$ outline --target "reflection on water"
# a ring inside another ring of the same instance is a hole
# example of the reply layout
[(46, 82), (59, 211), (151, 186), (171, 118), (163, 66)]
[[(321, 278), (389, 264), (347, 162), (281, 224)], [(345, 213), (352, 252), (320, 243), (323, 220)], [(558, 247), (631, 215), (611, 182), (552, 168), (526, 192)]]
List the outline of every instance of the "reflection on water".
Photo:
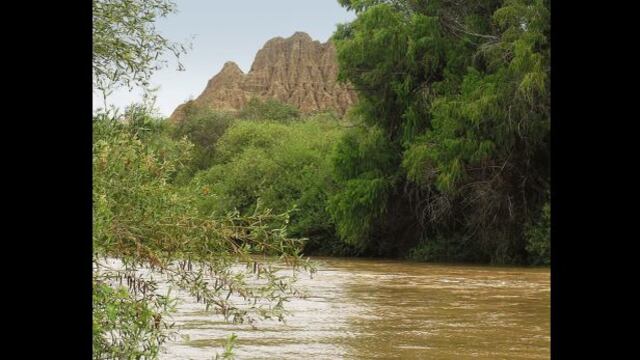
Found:
[(550, 352), (550, 274), (548, 269), (436, 265), (395, 261), (346, 259), (318, 259), (320, 265), (313, 279), (303, 278), (298, 285), (308, 292), (308, 298), (292, 300), (286, 307), (292, 312), (285, 324), (274, 321), (262, 321), (255, 330), (251, 326), (229, 324), (203, 310), (202, 306), (185, 300), (174, 317), (181, 333), (189, 336), (189, 340), (177, 339), (168, 345), (160, 359), (212, 359), (216, 352), (221, 352), (225, 337), (234, 332), (238, 337), (234, 353), (238, 359), (531, 359), (549, 359)]

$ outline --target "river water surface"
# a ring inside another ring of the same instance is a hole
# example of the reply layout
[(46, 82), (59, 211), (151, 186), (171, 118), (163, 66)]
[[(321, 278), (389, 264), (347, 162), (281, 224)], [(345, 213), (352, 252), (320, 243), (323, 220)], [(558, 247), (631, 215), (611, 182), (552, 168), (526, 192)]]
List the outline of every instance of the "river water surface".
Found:
[(160, 359), (212, 359), (221, 349), (228, 335), (234, 333), (238, 336), (234, 353), (238, 359), (550, 359), (550, 269), (452, 265), (438, 265), (397, 261), (318, 258), (318, 271), (312, 278), (303, 277), (298, 284), (309, 295), (304, 299), (294, 299), (285, 306), (291, 313), (285, 324), (275, 321), (258, 322), (256, 330), (248, 325), (230, 324), (203, 310), (203, 306), (184, 298), (174, 319), (181, 334), (188, 335), (188, 339), (177, 338), (167, 345)]

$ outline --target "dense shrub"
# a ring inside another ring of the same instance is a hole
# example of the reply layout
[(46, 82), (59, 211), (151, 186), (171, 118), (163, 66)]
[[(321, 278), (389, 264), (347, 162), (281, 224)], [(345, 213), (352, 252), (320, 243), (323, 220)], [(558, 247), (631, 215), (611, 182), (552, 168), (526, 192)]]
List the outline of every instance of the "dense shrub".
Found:
[(186, 172), (180, 175), (183, 182), (197, 171), (207, 169), (213, 164), (216, 152), (216, 143), (233, 121), (233, 117), (227, 113), (216, 111), (206, 107), (200, 107), (196, 105), (190, 104), (183, 109), (183, 118), (178, 122), (172, 124), (171, 129), (172, 137), (177, 140), (186, 137), (194, 146), (192, 158)]
[(255, 120), (238, 121), (229, 129), (217, 144), (217, 154), (214, 166), (197, 174), (192, 182), (202, 189), (200, 208), (203, 214), (222, 213), (236, 209), (242, 214), (252, 214), (258, 207), (270, 209), (275, 212), (283, 212), (292, 209), (289, 227), (292, 236), (311, 238), (313, 242), (335, 238), (332, 220), (326, 210), (326, 200), (335, 187), (330, 162), (330, 156), (333, 147), (342, 132), (341, 128), (336, 119), (329, 115), (317, 115), (294, 123), (285, 124), (271, 121)]

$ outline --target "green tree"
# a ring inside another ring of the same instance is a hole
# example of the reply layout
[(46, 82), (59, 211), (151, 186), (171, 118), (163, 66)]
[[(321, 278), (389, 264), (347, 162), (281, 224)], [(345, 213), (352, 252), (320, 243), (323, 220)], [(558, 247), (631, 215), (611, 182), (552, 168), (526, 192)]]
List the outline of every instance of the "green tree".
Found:
[[(382, 130), (387, 143), (371, 153), (390, 151), (397, 155), (394, 161), (376, 166), (391, 181), (384, 192), (378, 191), (377, 199), (352, 210), (334, 205), (338, 228), (352, 228), (352, 233), (360, 233), (363, 241), (374, 245), (389, 242), (386, 238), (397, 233), (392, 224), (399, 224), (417, 230), (407, 236), (396, 235), (391, 246), (401, 250), (408, 244), (431, 243), (449, 241), (462, 243), (472, 258), (492, 262), (527, 262), (525, 226), (543, 206), (549, 179), (549, 3), (542, 1), (516, 0), (507, 1), (483, 0), (460, 3), (453, 1), (381, 1), (351, 0), (340, 3), (357, 11), (358, 17), (351, 23), (340, 26), (334, 35), (340, 67), (339, 77), (358, 88), (359, 102), (354, 113), (361, 119), (365, 129)], [(347, 184), (366, 180), (370, 175), (351, 173), (332, 204), (355, 204), (365, 196)], [(357, 162), (343, 153), (336, 153), (335, 165), (339, 172), (358, 167)], [(391, 225), (381, 214), (395, 218)]]
[(186, 136), (188, 140), (194, 144), (193, 157), (187, 172), (180, 174), (184, 178), (191, 178), (196, 171), (208, 169), (213, 163), (216, 156), (216, 145), (219, 140), (233, 121), (233, 117), (229, 114), (213, 110), (207, 107), (201, 107), (194, 104), (186, 104), (184, 110), (184, 119), (172, 124), (171, 132), (174, 139), (179, 139)]
[(312, 247), (330, 250), (331, 246), (324, 242), (330, 242), (334, 237), (335, 230), (326, 209), (327, 198), (335, 186), (335, 180), (331, 171), (330, 154), (342, 131), (336, 119), (329, 115), (318, 115), (290, 123), (261, 120), (241, 120), (234, 123), (217, 143), (217, 153), (214, 166), (197, 174), (192, 181), (204, 189), (200, 204), (203, 214), (224, 213), (236, 209), (242, 214), (251, 214), (258, 208), (267, 208), (279, 213), (292, 210), (289, 226), (291, 236), (309, 238)]
[[(153, 73), (167, 64), (165, 56), (168, 52), (179, 59), (182, 54), (186, 53), (187, 45), (171, 41), (162, 36), (155, 26), (157, 20), (176, 12), (176, 6), (171, 0), (93, 0), (93, 68), (94, 88), (102, 92), (105, 98), (113, 89), (123, 86), (131, 88), (136, 87), (148, 87), (150, 78)], [(178, 63), (179, 69), (183, 66)]]

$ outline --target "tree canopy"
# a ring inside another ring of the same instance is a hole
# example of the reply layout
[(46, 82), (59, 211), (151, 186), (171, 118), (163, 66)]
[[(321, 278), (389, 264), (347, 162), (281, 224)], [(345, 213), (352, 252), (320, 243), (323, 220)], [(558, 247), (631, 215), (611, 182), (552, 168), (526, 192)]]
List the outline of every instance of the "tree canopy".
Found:
[[(345, 0), (340, 3), (359, 14), (353, 22), (339, 26), (334, 36), (338, 53), (340, 78), (358, 88), (359, 102), (352, 115), (364, 128), (347, 135), (340, 146), (351, 150), (337, 152), (335, 160), (336, 171), (343, 174), (343, 190), (330, 201), (341, 236), (369, 247), (402, 250), (406, 247), (443, 241), (461, 241), (471, 250), (461, 258), (498, 262), (527, 262), (525, 224), (541, 217), (549, 185), (549, 3), (544, 1), (513, 0), (441, 1), (389, 1)], [(374, 148), (369, 150), (363, 168), (363, 147), (373, 136), (379, 137)], [(386, 233), (403, 234), (405, 228), (418, 229), (390, 241)]]
[[(93, 66), (94, 88), (106, 93), (118, 87), (125, 86), (130, 88), (137, 87), (148, 87), (150, 78), (153, 73), (166, 65), (168, 60), (164, 56), (169, 53), (179, 59), (182, 54), (186, 53), (188, 44), (179, 43), (168, 40), (156, 29), (156, 21), (177, 11), (176, 5), (171, 0), (93, 0)], [(178, 63), (179, 69), (183, 66)]]

